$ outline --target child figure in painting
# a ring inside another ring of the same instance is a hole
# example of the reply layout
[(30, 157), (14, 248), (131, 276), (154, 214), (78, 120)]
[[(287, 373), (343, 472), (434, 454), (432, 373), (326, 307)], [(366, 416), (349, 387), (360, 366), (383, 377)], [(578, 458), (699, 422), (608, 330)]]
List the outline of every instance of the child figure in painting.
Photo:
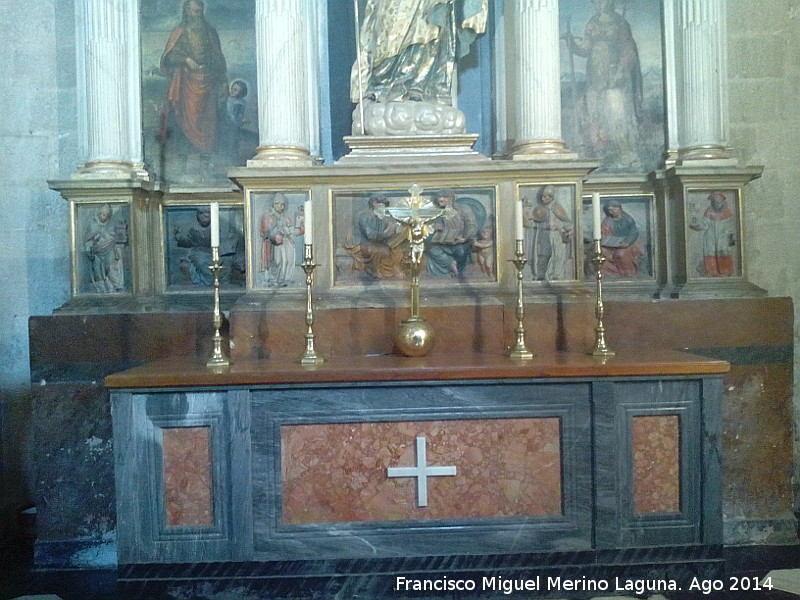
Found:
[(225, 109), (227, 118), (227, 144), (228, 160), (233, 164), (238, 164), (241, 160), (241, 153), (240, 146), (243, 136), (243, 129), (245, 122), (245, 118), (246, 102), (245, 98), (248, 94), (248, 86), (244, 81), (237, 79), (231, 83)]
[(241, 80), (236, 80), (231, 83), (228, 97), (226, 103), (226, 110), (229, 121), (238, 128), (243, 127), (246, 102), (244, 99), (248, 93), (248, 88), (246, 83)]
[(494, 246), (493, 233), (491, 227), (485, 227), (478, 233), (478, 237), (473, 243), (473, 250), (475, 251), (477, 261), (482, 273), (491, 278), (494, 278)]

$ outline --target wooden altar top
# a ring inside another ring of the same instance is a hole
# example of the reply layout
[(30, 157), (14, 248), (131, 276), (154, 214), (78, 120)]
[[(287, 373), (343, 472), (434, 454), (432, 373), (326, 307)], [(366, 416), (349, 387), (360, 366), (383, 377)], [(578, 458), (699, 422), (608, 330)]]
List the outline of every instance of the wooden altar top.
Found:
[(676, 351), (649, 349), (617, 350), (615, 356), (608, 358), (595, 358), (587, 354), (546, 352), (537, 353), (532, 360), (518, 360), (500, 355), (484, 354), (432, 356), (415, 358), (393, 355), (335, 358), (315, 366), (304, 366), (295, 361), (266, 359), (234, 361), (229, 368), (216, 371), (205, 367), (205, 360), (186, 358), (170, 358), (135, 367), (106, 377), (105, 386), (114, 389), (254, 386), (288, 384), (371, 383), (504, 379), (579, 378), (653, 376), (718, 375), (728, 372), (731, 366), (727, 362)]

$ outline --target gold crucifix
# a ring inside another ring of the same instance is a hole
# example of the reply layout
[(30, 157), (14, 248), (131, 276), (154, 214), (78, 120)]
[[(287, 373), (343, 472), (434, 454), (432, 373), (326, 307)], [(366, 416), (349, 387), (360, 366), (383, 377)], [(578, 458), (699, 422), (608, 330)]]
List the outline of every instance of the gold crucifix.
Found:
[(401, 205), (394, 207), (388, 207), (385, 212), (402, 225), (410, 244), (411, 282), (411, 316), (408, 320), (401, 322), (396, 339), (397, 345), (402, 352), (410, 356), (420, 356), (426, 354), (432, 344), (433, 328), (419, 317), (419, 288), (420, 268), (424, 247), (424, 242), (430, 233), (429, 223), (443, 214), (444, 210), (437, 207), (431, 202), (422, 197), (422, 189), (417, 183), (409, 188), (410, 196), (401, 200)]

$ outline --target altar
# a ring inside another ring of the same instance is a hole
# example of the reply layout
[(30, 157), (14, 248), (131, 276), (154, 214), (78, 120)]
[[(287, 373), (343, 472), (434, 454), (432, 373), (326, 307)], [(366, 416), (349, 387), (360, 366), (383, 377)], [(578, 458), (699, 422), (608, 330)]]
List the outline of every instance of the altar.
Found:
[(311, 368), (281, 360), (243, 360), (220, 372), (184, 358), (158, 361), (108, 376), (113, 418), (120, 579), (131, 582), (160, 573), (183, 579), (204, 579), (212, 564), (214, 576), (246, 577), (248, 582), (323, 590), (346, 589), (348, 595), (397, 593), (397, 578), (457, 577), (470, 582), (496, 577), (535, 581), (536, 576), (674, 580), (718, 574), (722, 566), (721, 445), (722, 378), (730, 366), (724, 361), (669, 351), (619, 351), (614, 358), (598, 359), (584, 354), (542, 352), (528, 362), (490, 354), (412, 358), (393, 356), (337, 358)]
[[(345, 81), (362, 66), (360, 17), (334, 9), (333, 3), (258, 1), (232, 9), (220, 0), (185, 3), (217, 29), (226, 60), (217, 60), (220, 114), (238, 115), (234, 127), (206, 128), (208, 147), (196, 146), (178, 121), (172, 88), (181, 67), (165, 61), (180, 19), (152, 3), (91, 3), (76, 13), (80, 137), (87, 138), (77, 172), (49, 181), (69, 205), (70, 299), (53, 313), (29, 321), (37, 517), (36, 565), (118, 567), (123, 582), (231, 579), (285, 584), (285, 595), (386, 597), (397, 577), (457, 573), (467, 581), (507, 577), (651, 577), (663, 581), (721, 570), (723, 546), (797, 544), (792, 479), (793, 310), (791, 298), (766, 298), (763, 273), (751, 280), (746, 259), (749, 185), (764, 168), (739, 161), (749, 148), (732, 148), (728, 139), (725, 2), (713, 0), (700, 12), (691, 0), (650, 1), (635, 11), (601, 2), (594, 17), (585, 2), (481, 3), (486, 20), (464, 19), (476, 34), (470, 55), (447, 59), (458, 75), (435, 103), (415, 89), (374, 103), (366, 76), (355, 91)], [(577, 25), (600, 17), (633, 27), (619, 46), (642, 61), (628, 73), (631, 90), (614, 122), (585, 85), (591, 70)], [(438, 335), (426, 359), (395, 356), (397, 323), (419, 309)], [(416, 197), (442, 211), (415, 240), (393, 215)], [(388, 114), (420, 113), (414, 131), (382, 131)], [(419, 131), (438, 114), (458, 116), (458, 131)], [(617, 356), (594, 360), (585, 353), (606, 334)], [(207, 368), (212, 342), (220, 355), (217, 372)], [(310, 367), (295, 363), (305, 340), (306, 354)], [(107, 86), (95, 73), (116, 74)]]

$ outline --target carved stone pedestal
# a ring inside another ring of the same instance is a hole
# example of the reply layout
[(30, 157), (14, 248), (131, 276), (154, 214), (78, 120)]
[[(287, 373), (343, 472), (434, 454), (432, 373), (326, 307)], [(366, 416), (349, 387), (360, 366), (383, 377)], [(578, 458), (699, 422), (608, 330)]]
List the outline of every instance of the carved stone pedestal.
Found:
[(453, 134), (447, 135), (370, 136), (348, 136), (343, 139), (351, 152), (338, 161), (341, 164), (359, 164), (380, 163), (389, 160), (393, 161), (424, 162), (436, 161), (449, 162), (467, 160), (481, 162), (488, 162), (489, 158), (472, 149), (478, 138), (477, 134)]

